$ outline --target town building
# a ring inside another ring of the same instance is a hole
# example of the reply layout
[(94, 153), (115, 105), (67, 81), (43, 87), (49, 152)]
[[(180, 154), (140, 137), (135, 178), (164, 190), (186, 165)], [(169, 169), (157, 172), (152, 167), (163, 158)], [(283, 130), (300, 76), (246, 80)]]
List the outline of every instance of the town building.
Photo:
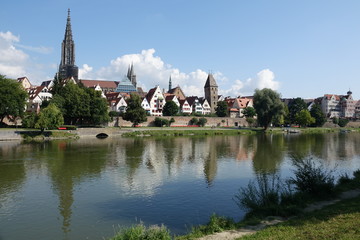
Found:
[(205, 97), (208, 102), (210, 105), (211, 109), (211, 113), (215, 113), (216, 111), (218, 99), (218, 86), (212, 74), (211, 73), (209, 74), (204, 87)]
[(165, 104), (165, 99), (159, 86), (153, 87), (155, 88), (150, 89), (146, 96), (146, 99), (149, 104), (150, 108), (150, 112), (149, 110), (150, 115), (155, 116), (162, 116), (162, 111)]

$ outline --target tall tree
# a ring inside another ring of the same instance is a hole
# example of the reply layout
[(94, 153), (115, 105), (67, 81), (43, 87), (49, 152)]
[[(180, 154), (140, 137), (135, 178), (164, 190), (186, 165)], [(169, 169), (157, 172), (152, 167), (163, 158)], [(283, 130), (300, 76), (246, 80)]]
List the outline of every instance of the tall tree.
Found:
[(313, 126), (320, 127), (326, 122), (326, 118), (324, 113), (323, 113), (321, 109), (320, 104), (313, 104), (310, 111), (311, 116), (315, 119), (315, 124), (314, 122)]
[(84, 88), (86, 92), (89, 96), (90, 100), (89, 105), (90, 103), (90, 115), (88, 119), (89, 123), (95, 124), (99, 124), (104, 122), (108, 122), (110, 119), (108, 112), (108, 107), (106, 99), (105, 100), (102, 96), (101, 98), (101, 92), (90, 88)]
[(300, 112), (302, 110), (307, 109), (307, 105), (303, 99), (299, 97), (295, 99), (289, 104), (289, 118), (291, 122), (292, 123), (296, 123), (296, 114)]
[(279, 93), (273, 90), (268, 88), (265, 88), (261, 90), (257, 89), (255, 90), (254, 99), (254, 107), (256, 111), (257, 115), (257, 120), (260, 126), (263, 126), (266, 130), (276, 117), (277, 117), (284, 114), (284, 105), (281, 101)]
[(22, 117), (24, 113), (26, 102), (28, 95), (21, 85), (21, 84), (12, 79), (7, 79), (4, 75), (0, 75), (0, 123), (3, 122), (4, 118), (7, 117), (15, 119), (17, 117)]
[(219, 117), (226, 117), (228, 114), (228, 106), (226, 101), (219, 101), (217, 105), (216, 111), (216, 115)]
[(163, 111), (163, 115), (166, 116), (173, 116), (179, 113), (179, 108), (174, 101), (168, 101), (164, 106)]
[(140, 123), (145, 122), (147, 119), (146, 115), (146, 111), (142, 108), (141, 104), (141, 100), (139, 96), (136, 94), (132, 93), (129, 100), (127, 109), (123, 116), (123, 118), (124, 120), (132, 122), (134, 127)]
[(296, 123), (297, 123), (301, 126), (305, 127), (311, 124), (315, 123), (315, 119), (312, 117), (311, 117), (310, 113), (307, 109), (303, 109), (295, 115), (295, 119)]
[(53, 104), (50, 104), (50, 105), (40, 111), (37, 122), (36, 121), (35, 128), (40, 128), (42, 132), (46, 129), (53, 129), (57, 128), (64, 123), (64, 120), (61, 112), (60, 109)]

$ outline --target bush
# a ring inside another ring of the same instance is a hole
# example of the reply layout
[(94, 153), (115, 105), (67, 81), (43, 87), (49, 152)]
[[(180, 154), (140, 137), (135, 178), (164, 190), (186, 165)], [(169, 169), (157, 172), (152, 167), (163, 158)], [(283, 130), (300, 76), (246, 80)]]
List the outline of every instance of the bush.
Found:
[(169, 120), (157, 117), (156, 117), (154, 121), (155, 126), (158, 127), (169, 126), (170, 124)]
[(250, 181), (247, 187), (243, 188), (240, 188), (239, 193), (234, 196), (234, 200), (238, 207), (242, 209), (250, 210), (250, 212), (254, 213), (271, 214), (269, 215), (277, 214), (280, 204), (280, 195), (282, 191), (281, 188), (281, 182), (279, 176), (275, 174), (260, 173), (256, 175), (256, 181)]
[(204, 127), (207, 122), (207, 119), (203, 117), (198, 120), (198, 125), (202, 127)]
[(349, 120), (344, 118), (342, 118), (338, 120), (338, 124), (340, 127), (344, 127), (348, 124)]
[(198, 125), (199, 124), (199, 120), (195, 117), (194, 117), (190, 120), (189, 124), (192, 125)]
[(109, 240), (171, 240), (171, 238), (169, 230), (164, 226), (151, 226), (147, 228), (142, 224), (138, 224), (129, 228), (121, 230), (120, 232), (116, 234), (117, 235)]
[(322, 165), (317, 166), (310, 157), (306, 159), (294, 159), (293, 163), (296, 168), (297, 169), (293, 171), (295, 176), (290, 178), (289, 182), (295, 185), (295, 189), (302, 193), (308, 194), (312, 197), (317, 198), (326, 198), (335, 194), (335, 179), (333, 175), (332, 176), (333, 171), (325, 170), (324, 166)]

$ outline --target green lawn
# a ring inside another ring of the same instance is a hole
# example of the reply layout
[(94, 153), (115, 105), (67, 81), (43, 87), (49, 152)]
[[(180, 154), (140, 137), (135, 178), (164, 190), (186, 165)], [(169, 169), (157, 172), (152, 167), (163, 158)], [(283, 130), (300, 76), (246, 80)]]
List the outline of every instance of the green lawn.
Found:
[(269, 227), (256, 233), (256, 234), (243, 237), (238, 239), (277, 239), (302, 239), (306, 240), (317, 239), (360, 239), (360, 197), (342, 201), (335, 204), (293, 219), (275, 226)]

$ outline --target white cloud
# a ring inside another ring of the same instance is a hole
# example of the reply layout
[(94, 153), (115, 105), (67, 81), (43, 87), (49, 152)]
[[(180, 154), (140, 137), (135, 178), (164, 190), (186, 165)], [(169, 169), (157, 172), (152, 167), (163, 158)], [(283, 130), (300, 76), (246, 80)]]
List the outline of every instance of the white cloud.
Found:
[(265, 69), (257, 73), (256, 77), (252, 78), (249, 78), (244, 81), (239, 80), (235, 80), (235, 82), (229, 89), (223, 90), (220, 89), (219, 93), (225, 96), (234, 96), (232, 97), (238, 96), (253, 95), (255, 89), (259, 89), (268, 88), (275, 90), (278, 90), (280, 86), (280, 82), (274, 80), (275, 76), (273, 72), (269, 69)]
[(119, 81), (126, 75), (128, 67), (133, 64), (139, 86), (143, 86), (145, 91), (158, 85), (162, 88), (168, 89), (169, 78), (171, 75), (173, 87), (178, 85), (182, 88), (186, 95), (194, 95), (203, 96), (203, 87), (208, 75), (205, 71), (198, 69), (189, 73), (183, 73), (178, 69), (173, 67), (169, 64), (165, 64), (159, 56), (155, 56), (155, 49), (150, 49), (146, 50), (142, 50), (140, 54), (130, 54), (122, 56), (110, 61), (110, 65), (99, 69), (98, 71), (91, 71), (94, 69), (85, 63), (79, 71), (80, 78), (94, 79), (115, 80)]
[[(129, 66), (133, 63), (137, 77), (138, 85), (143, 87), (145, 91), (158, 85), (162, 88), (168, 89), (169, 78), (171, 75), (173, 87), (179, 85), (187, 96), (195, 95), (200, 96), (204, 96), (204, 87), (208, 74), (207, 72), (200, 69), (197, 69), (189, 73), (185, 73), (164, 62), (160, 57), (155, 55), (155, 49), (150, 49), (146, 50), (142, 50), (141, 53), (124, 55), (110, 61), (109, 66), (103, 67), (96, 71), (93, 71), (93, 68), (86, 63), (79, 70), (79, 77), (85, 79), (92, 79), (115, 80), (120, 81), (126, 74)], [(231, 84), (230, 80), (220, 72), (213, 73), (219, 87), (219, 94), (226, 96), (252, 95), (255, 89), (270, 88), (276, 90), (279, 88), (280, 83), (274, 80), (275, 76), (273, 72), (267, 68), (258, 73), (254, 78), (250, 78), (244, 81), (236, 80)]]
[(47, 79), (45, 72), (45, 68), (47, 67), (34, 61), (30, 61), (30, 56), (22, 50), (18, 49), (17, 46), (33, 50), (34, 51), (40, 52), (42, 51), (46, 53), (47, 49), (42, 47), (27, 47), (20, 44), (20, 37), (15, 35), (9, 31), (5, 32), (0, 32), (0, 74), (6, 75), (8, 77), (12, 78), (16, 78), (20, 77), (27, 76), (33, 84), (37, 84), (42, 81)]

